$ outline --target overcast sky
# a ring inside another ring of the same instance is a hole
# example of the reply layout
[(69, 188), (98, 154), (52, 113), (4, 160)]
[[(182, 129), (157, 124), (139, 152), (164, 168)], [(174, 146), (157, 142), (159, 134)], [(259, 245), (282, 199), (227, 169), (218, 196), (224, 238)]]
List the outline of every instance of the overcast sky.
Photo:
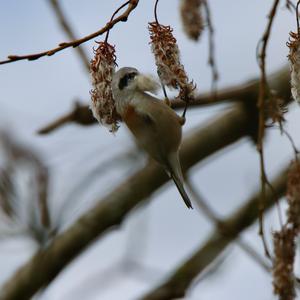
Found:
[[(68, 49), (50, 57), (45, 57), (33, 62), (22, 61), (0, 66), (0, 129), (7, 129), (21, 141), (37, 150), (44, 159), (51, 173), (51, 197), (53, 218), (57, 218), (62, 203), (67, 199), (72, 199), (73, 208), (64, 213), (66, 225), (71, 223), (79, 213), (88, 209), (94, 201), (107, 193), (138, 165), (133, 160), (110, 168), (103, 173), (99, 172), (83, 193), (78, 192), (74, 189), (90, 171), (103, 162), (135, 146), (126, 128), (122, 127), (115, 136), (99, 126), (83, 128), (76, 125), (69, 125), (48, 136), (37, 136), (36, 130), (70, 109), (76, 99), (88, 103), (91, 86), (89, 77), (74, 49)], [(151, 203), (130, 215), (121, 228), (111, 233), (91, 247), (64, 271), (45, 292), (41, 299), (59, 300), (72, 299), (120, 299), (129, 300), (134, 299), (156, 284), (170, 271), (193, 252), (209, 236), (212, 226), (200, 213), (186, 210), (174, 186), (169, 184), (153, 196)], [(215, 26), (217, 63), (220, 74), (219, 87), (240, 83), (257, 77), (259, 73), (255, 53), (257, 43), (266, 25), (268, 12), (273, 1), (248, 0), (231, 0), (223, 1), (211, 0), (212, 19)], [(255, 189), (259, 181), (259, 164), (254, 145), (249, 140), (244, 140), (198, 165), (190, 173), (192, 180), (203, 195), (220, 215), (226, 216), (245, 201)], [(49, 49), (66, 40), (47, 1), (30, 0), (24, 1), (1, 1), (0, 2), (0, 59), (4, 59), (8, 54), (27, 54)], [(199, 283), (189, 294), (188, 299), (199, 300), (240, 299), (247, 300), (273, 299), (271, 277), (234, 245), (227, 253), (226, 259), (220, 270), (213, 276)], [(130, 16), (128, 22), (117, 25), (110, 34), (110, 43), (116, 45), (118, 66), (133, 66), (144, 72), (155, 74), (154, 60), (150, 50), (147, 23), (153, 20), (153, 1), (141, 0), (137, 8)], [(210, 87), (211, 74), (207, 62), (207, 33), (203, 34), (199, 43), (188, 40), (183, 33), (178, 11), (179, 1), (171, 0), (161, 0), (159, 4), (159, 17), (161, 24), (172, 25), (182, 56), (182, 60), (189, 75), (196, 82), (199, 91), (207, 91)], [(112, 13), (123, 1), (74, 1), (66, 0), (61, 3), (78, 37), (90, 34), (106, 24)], [(273, 28), (267, 56), (267, 73), (274, 72), (286, 64), (288, 32), (296, 28), (294, 15), (285, 10), (283, 0)], [(12, 241), (3, 240), (0, 244), (0, 281), (4, 282), (34, 251), (33, 244), (24, 238)], [(275, 131), (269, 135), (266, 156), (270, 177), (290, 160), (292, 152), (288, 142)], [(149, 274), (144, 278), (112, 271), (127, 252), (150, 268)], [(224, 106), (188, 111), (186, 130), (204, 125), (209, 118), (224, 110)], [(289, 131), (299, 146), (299, 108), (294, 104), (287, 115)], [(263, 253), (255, 225), (242, 236)], [(267, 233), (276, 228), (277, 215), (272, 213), (268, 215)], [(83, 45), (90, 58), (94, 44), (93, 40)]]

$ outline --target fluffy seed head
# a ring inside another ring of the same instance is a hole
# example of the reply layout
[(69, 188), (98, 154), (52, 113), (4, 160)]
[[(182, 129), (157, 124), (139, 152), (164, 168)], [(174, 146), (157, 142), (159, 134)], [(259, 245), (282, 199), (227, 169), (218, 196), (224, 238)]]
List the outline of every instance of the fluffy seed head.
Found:
[(113, 75), (115, 71), (116, 64), (115, 47), (105, 42), (99, 42), (99, 46), (94, 52), (95, 55), (91, 62), (90, 70), (92, 78), (92, 82), (94, 89), (90, 91), (91, 97), (91, 109), (95, 118), (102, 124), (108, 127), (112, 133), (118, 130), (118, 120), (120, 119), (116, 111), (115, 102), (113, 98), (111, 84)]
[(274, 293), (278, 295), (280, 300), (291, 300), (295, 299), (294, 275), (293, 270), (294, 261), (295, 255), (295, 242), (294, 240), (295, 236), (293, 228), (284, 227), (282, 230), (273, 234), (274, 250), (275, 257), (273, 264), (273, 283)]
[(291, 80), (291, 92), (294, 99), (296, 101), (300, 104), (300, 39), (299, 34), (292, 32), (290, 32), (290, 37), (289, 41), (287, 45), (290, 49), (288, 57), (290, 62)]
[(199, 38), (204, 28), (203, 22), (202, 11), (202, 0), (182, 0), (180, 9), (183, 28), (187, 36), (192, 39), (197, 41)]
[(297, 232), (300, 232), (300, 165), (299, 161), (295, 160), (296, 161), (293, 161), (290, 167), (288, 175), (287, 188), (287, 198), (289, 206), (287, 213), (288, 217), (288, 221)]
[(195, 88), (194, 82), (189, 82), (189, 80), (183, 66), (180, 61), (179, 49), (177, 45), (176, 40), (172, 33), (173, 29), (169, 26), (165, 26), (157, 23), (158, 22), (149, 23), (149, 28), (151, 42), (150, 42), (155, 58), (155, 60), (159, 76), (162, 81), (162, 83), (169, 87), (179, 89), (179, 93), (178, 97), (185, 101), (190, 101), (193, 97), (193, 92)]

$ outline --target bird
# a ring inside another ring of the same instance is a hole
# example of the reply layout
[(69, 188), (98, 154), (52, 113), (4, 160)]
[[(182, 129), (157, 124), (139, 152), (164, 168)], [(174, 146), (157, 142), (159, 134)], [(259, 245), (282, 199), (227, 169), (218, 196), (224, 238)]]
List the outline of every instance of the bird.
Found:
[(180, 164), (179, 155), (179, 149), (181, 144), (182, 132), (183, 118), (177, 115), (173, 109), (163, 101), (148, 93), (154, 94), (159, 88), (159, 83), (153, 78), (147, 75), (140, 73), (136, 68), (130, 67), (123, 67), (114, 73), (111, 84), (113, 97), (115, 101), (116, 111), (131, 132), (139, 146), (164, 168), (166, 172), (173, 180), (187, 207), (191, 209), (193, 208), (191, 201), (184, 187), (184, 181)]

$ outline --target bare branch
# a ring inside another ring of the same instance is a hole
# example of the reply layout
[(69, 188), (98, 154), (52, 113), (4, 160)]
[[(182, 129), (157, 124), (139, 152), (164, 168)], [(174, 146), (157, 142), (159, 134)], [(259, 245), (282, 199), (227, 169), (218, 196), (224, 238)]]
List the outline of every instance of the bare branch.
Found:
[(128, 7), (123, 14), (107, 23), (104, 27), (97, 31), (80, 39), (74, 41), (68, 42), (63, 42), (58, 45), (58, 47), (42, 52), (34, 54), (22, 55), (21, 56), (17, 55), (9, 55), (7, 60), (0, 61), (0, 65), (10, 63), (21, 60), (30, 60), (28, 61), (36, 60), (44, 56), (51, 56), (58, 52), (59, 52), (67, 48), (73, 47), (74, 48), (82, 44), (107, 32), (114, 27), (114, 25), (120, 22), (126, 22), (131, 12), (135, 9), (138, 4), (139, 0), (130, 0)]

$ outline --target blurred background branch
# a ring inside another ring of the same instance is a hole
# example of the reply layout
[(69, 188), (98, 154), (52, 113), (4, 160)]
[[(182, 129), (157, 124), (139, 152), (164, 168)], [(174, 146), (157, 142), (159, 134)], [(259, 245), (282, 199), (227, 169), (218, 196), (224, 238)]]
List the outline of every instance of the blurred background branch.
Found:
[[(95, 165), (67, 195), (67, 199), (54, 220), (49, 209), (49, 171), (44, 162), (32, 149), (19, 144), (12, 138), (5, 134), (0, 136), (0, 140), (10, 157), (0, 169), (0, 215), (9, 221), (8, 226), (12, 225), (17, 227), (15, 233), (28, 235), (36, 241), (39, 250), (6, 282), (0, 293), (0, 300), (29, 299), (46, 287), (76, 258), (97, 240), (122, 224), (142, 205), (155, 200), (150, 196), (169, 180), (163, 171), (153, 161), (140, 168), (141, 161), (137, 157), (137, 149), (114, 156)], [(187, 172), (208, 157), (241, 139), (249, 138), (254, 142), (263, 142), (264, 136), (258, 132), (264, 130), (265, 120), (273, 121), (269, 126), (275, 129), (273, 122), (279, 122), (280, 133), (285, 133), (281, 123), (284, 119), (278, 112), (277, 101), (273, 103), (263, 95), (262, 82), (265, 82), (272, 93), (272, 98), (282, 98), (285, 105), (290, 103), (290, 74), (288, 68), (284, 67), (272, 75), (267, 77), (264, 68), (265, 50), (263, 54), (263, 78), (249, 81), (216, 91), (215, 87), (218, 76), (215, 54), (214, 29), (212, 25), (209, 3), (205, 0), (193, 2), (195, 6), (204, 5), (209, 42), (209, 61), (212, 71), (212, 92), (198, 94), (193, 101), (189, 103), (189, 107), (198, 108), (211, 105), (226, 104), (225, 112), (191, 131), (184, 141), (181, 154), (183, 171)], [(128, 241), (129, 246), (123, 257), (115, 261), (97, 277), (97, 287), (99, 278), (103, 279), (105, 288), (108, 282), (125, 273), (144, 281), (153, 282), (156, 277), (165, 278), (140, 299), (146, 300), (171, 299), (185, 296), (191, 289), (191, 285), (197, 285), (197, 280), (205, 278), (209, 272), (216, 273), (224, 259), (220, 256), (230, 244), (235, 243), (266, 271), (270, 273), (271, 267), (257, 251), (240, 237), (241, 233), (258, 220), (260, 192), (256, 192), (231, 215), (223, 220), (203, 201), (195, 188), (190, 184), (191, 193), (195, 203), (213, 223), (214, 229), (211, 235), (184, 261), (174, 267), (166, 278), (162, 269), (150, 266), (138, 259), (137, 251), (144, 252), (143, 246), (135, 247), (135, 243), (142, 243), (138, 236), (142, 230)], [(128, 17), (138, 4), (139, 0), (128, 0), (117, 11), (126, 6), (126, 10), (116, 19), (112, 18), (102, 29), (78, 40), (58, 0), (49, 0), (50, 5), (62, 29), (70, 41), (59, 44), (57, 48), (35, 54), (21, 56), (11, 55), (0, 65), (20, 60), (34, 60), (44, 56), (49, 56), (70, 47), (74, 47), (87, 71), (89, 71), (89, 59), (81, 44), (108, 31), (119, 22), (126, 22)], [(57, 234), (62, 228), (63, 213), (70, 211), (75, 202), (91, 189), (91, 185), (109, 170), (121, 165), (123, 161), (131, 165), (131, 173), (126, 175), (124, 180), (105, 196), (104, 190), (94, 206), (86, 212), (64, 231)], [(88, 105), (76, 101), (72, 110), (39, 129), (38, 134), (47, 134), (67, 124), (72, 123), (88, 126), (96, 123)], [(27, 190), (31, 201), (26, 202), (26, 221), (20, 217), (21, 205), (26, 196), (16, 197), (18, 190), (15, 170), (19, 170), (23, 163), (33, 179)], [(283, 169), (271, 183), (277, 193), (266, 189), (265, 204), (267, 209), (271, 208), (277, 200), (285, 194), (287, 169)], [(174, 98), (170, 103), (174, 109), (179, 110), (185, 107), (185, 102)], [(259, 96), (266, 102), (264, 107), (257, 107), (256, 103)], [(286, 1), (287, 7), (295, 7), (291, 1)], [(276, 10), (279, 0), (274, 0), (273, 4)], [(92, 276), (88, 276), (85, 284), (89, 286), (88, 282)], [(195, 24), (193, 17), (188, 27)], [(295, 148), (292, 138), (286, 133)], [(192, 1), (181, 1), (189, 5)]]
[[(51, 7), (57, 18), (58, 22), (63, 30), (67, 36), (71, 41), (75, 41), (77, 39), (74, 32), (67, 19), (64, 13), (60, 3), (56, 0), (49, 0), (49, 3)], [(88, 57), (83, 48), (80, 44), (76, 49), (79, 56), (87, 71), (88, 73), (90, 69), (90, 63)]]
[[(139, 202), (148, 197), (157, 189), (169, 180), (163, 170), (153, 163), (151, 163), (129, 178), (109, 195), (100, 200), (96, 206), (77, 221), (67, 230), (59, 236), (46, 248), (37, 253), (30, 261), (21, 268), (3, 288), (2, 298), (5, 300), (14, 299), (27, 299), (36, 293), (41, 287), (46, 285), (54, 279), (65, 266), (88, 246), (95, 238), (104, 233), (110, 228), (120, 224), (127, 215)], [(252, 123), (253, 117), (243, 105), (236, 105), (233, 109), (223, 114), (202, 128), (194, 130), (184, 141), (181, 154), (181, 159), (184, 172), (206, 157), (248, 135), (253, 135), (257, 125)]]
[[(129, 178), (109, 195), (99, 201), (99, 204), (76, 222), (67, 230), (58, 237), (45, 249), (37, 253), (25, 266), (20, 269), (4, 287), (2, 296), (3, 300), (18, 299), (26, 299), (33, 295), (41, 288), (53, 280), (66, 265), (82, 251), (97, 237), (107, 231), (107, 229), (120, 224), (130, 211), (141, 201), (149, 196), (169, 179), (156, 164), (151, 163)], [(237, 104), (230, 111), (223, 114), (202, 128), (194, 130), (184, 141), (181, 154), (183, 170), (186, 171), (201, 160), (245, 136), (255, 137), (257, 133), (257, 111), (253, 101), (256, 97), (255, 93), (247, 93), (245, 98)], [(269, 83), (274, 86), (285, 99), (289, 99), (288, 78), (286, 68), (274, 74)], [(207, 248), (211, 249), (215, 247), (215, 243), (225, 245), (237, 235), (236, 231), (230, 239), (219, 234), (209, 242)], [(245, 223), (241, 228), (245, 228), (251, 223)], [(251, 213), (252, 223), (256, 214)], [(238, 225), (238, 221), (234, 219), (234, 224)], [(243, 220), (246, 220), (244, 215)]]
[[(218, 93), (206, 93), (198, 95), (195, 100), (188, 103), (190, 108), (194, 107), (195, 108), (203, 106), (219, 104), (225, 102), (243, 102), (255, 105), (255, 98), (258, 94), (259, 84), (259, 80), (253, 80), (249, 82), (235, 86), (219, 90)], [(96, 120), (93, 116), (89, 106), (76, 102), (74, 109), (70, 112), (60, 117), (49, 124), (38, 130), (38, 134), (47, 134), (69, 123), (76, 123), (84, 126), (89, 125), (96, 124)], [(276, 86), (276, 89), (281, 96), (289, 103), (289, 97), (286, 97), (290, 94), (289, 87), (289, 72), (287, 68), (283, 68), (273, 75), (273, 82), (271, 82), (271, 86)], [(185, 102), (178, 99), (171, 100), (171, 106), (175, 109), (183, 109), (185, 106)]]
[[(257, 220), (259, 211), (258, 209), (258, 205), (260, 197), (260, 190), (250, 198), (247, 202), (231, 216), (222, 222), (222, 231), (217, 229), (197, 251), (188, 259), (176, 268), (165, 282), (142, 298), (144, 300), (164, 300), (180, 298), (184, 297), (188, 288), (194, 279), (211, 263), (221, 254), (230, 243), (236, 239), (241, 232)], [(276, 196), (272, 191), (268, 191), (266, 195), (266, 209), (269, 209), (275, 202), (277, 198), (283, 196), (286, 191), (286, 181), (288, 168), (279, 174), (272, 184), (276, 192)]]

